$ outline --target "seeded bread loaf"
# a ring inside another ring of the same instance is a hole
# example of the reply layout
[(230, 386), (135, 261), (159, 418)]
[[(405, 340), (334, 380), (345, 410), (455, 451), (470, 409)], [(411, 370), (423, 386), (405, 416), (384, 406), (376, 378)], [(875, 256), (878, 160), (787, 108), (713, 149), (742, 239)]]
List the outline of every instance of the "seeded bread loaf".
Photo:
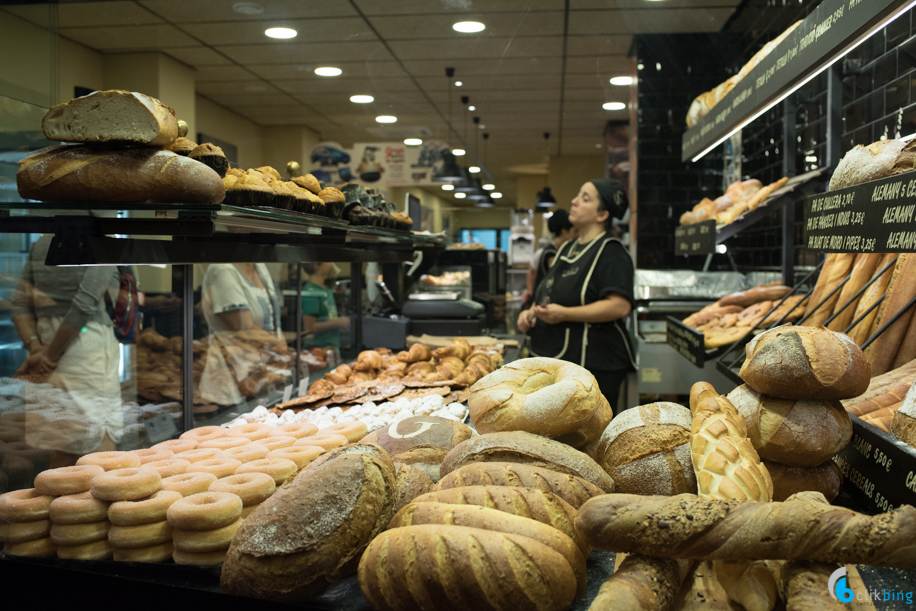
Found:
[(88, 143), (124, 143), (157, 147), (168, 147), (178, 138), (178, 128), (175, 111), (155, 98), (139, 93), (120, 90), (108, 90), (95, 92), (52, 107), (42, 119), (42, 128), (46, 138), (53, 141)]

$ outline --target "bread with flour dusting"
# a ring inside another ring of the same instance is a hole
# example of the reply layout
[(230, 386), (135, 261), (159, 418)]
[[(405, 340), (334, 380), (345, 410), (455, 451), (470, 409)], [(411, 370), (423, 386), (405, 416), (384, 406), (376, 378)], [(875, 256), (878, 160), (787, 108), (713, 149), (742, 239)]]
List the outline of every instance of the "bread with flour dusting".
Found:
[(690, 457), (690, 437), (691, 415), (688, 409), (675, 403), (657, 402), (622, 411), (604, 431), (598, 444), (597, 457), (598, 464), (614, 479), (617, 492), (650, 495), (669, 495), (687, 492), (695, 493), (697, 489), (696, 481)]
[(907, 393), (900, 407), (895, 413), (890, 426), (890, 431), (896, 438), (912, 447), (916, 448), (916, 389), (916, 384), (913, 384)]
[(153, 97), (140, 93), (121, 90), (105, 90), (92, 93), (52, 107), (42, 119), (42, 129), (47, 139), (55, 141), (89, 143), (119, 143), (159, 147), (168, 147), (178, 138), (178, 126), (174, 110)]

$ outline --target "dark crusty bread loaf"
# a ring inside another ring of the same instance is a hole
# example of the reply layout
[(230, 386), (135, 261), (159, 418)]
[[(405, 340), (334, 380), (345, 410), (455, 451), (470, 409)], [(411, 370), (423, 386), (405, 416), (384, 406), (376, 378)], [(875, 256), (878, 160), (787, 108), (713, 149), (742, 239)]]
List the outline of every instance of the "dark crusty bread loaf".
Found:
[(377, 611), (504, 610), (559, 611), (567, 609), (575, 598), (576, 578), (566, 559), (548, 546), (528, 537), (459, 526), (417, 525), (386, 531), (374, 540), (361, 559), (358, 573), (360, 588)]
[(579, 477), (609, 493), (614, 491), (613, 479), (589, 456), (562, 443), (537, 435), (521, 431), (488, 433), (469, 440), (458, 445), (449, 452), (442, 463), (439, 474), (443, 477), (452, 471), (465, 465), (476, 462), (512, 462), (528, 464)]
[(878, 141), (866, 146), (858, 145), (846, 153), (838, 165), (830, 181), (829, 190), (836, 190), (910, 171), (916, 169), (916, 141), (905, 142), (896, 139)]
[(42, 119), (42, 129), (47, 139), (55, 141), (89, 143), (112, 142), (167, 147), (178, 137), (178, 127), (174, 110), (154, 98), (141, 93), (118, 90), (108, 90), (95, 92), (52, 107)]
[(393, 510), (395, 513), (411, 502), (417, 497), (430, 492), (433, 488), (433, 483), (427, 475), (422, 471), (410, 465), (399, 463), (395, 463), (396, 471), (396, 483), (395, 500)]
[(770, 474), (773, 484), (773, 501), (784, 501), (794, 494), (807, 491), (812, 491), (822, 493), (827, 501), (831, 502), (839, 493), (843, 478), (838, 466), (832, 460), (828, 460), (821, 464), (813, 467), (792, 467), (765, 460), (763, 462)]
[(871, 370), (860, 348), (846, 335), (830, 331), (823, 327), (798, 327), (788, 324), (767, 331), (754, 338), (746, 347), (746, 359), (740, 370), (739, 374), (750, 387), (762, 393), (784, 398), (827, 400), (843, 399), (859, 395), (867, 389), (871, 376)]
[(16, 177), (20, 196), (26, 199), (54, 202), (176, 203), (220, 203), (225, 197), (225, 188), (219, 175), (203, 163), (168, 151), (149, 148), (107, 149), (81, 145), (59, 145), (34, 151), (22, 160)]
[(232, 541), (221, 574), (221, 586), (227, 593), (282, 602), (300, 602), (318, 595), (331, 583), (355, 570), (360, 554), (390, 520), (395, 496), (395, 468), (386, 452), (374, 446), (364, 445), (360, 447), (348, 446), (333, 450), (314, 462), (260, 505), (245, 520)]
[(592, 549), (584, 542), (575, 529), (574, 525), (576, 509), (555, 495), (530, 488), (523, 488), (488, 486), (472, 486), (462, 488), (434, 491), (414, 499), (413, 503), (434, 502), (452, 504), (481, 506), (532, 519), (556, 528), (574, 540), (586, 559)]
[(612, 609), (616, 611), (667, 611), (672, 608), (676, 596), (693, 564), (689, 561), (657, 558), (635, 554), (629, 554), (621, 561), (618, 553), (619, 565), (615, 565), (615, 571), (601, 586), (597, 595), (589, 608), (590, 611), (603, 611)]
[(562, 554), (569, 563), (577, 579), (577, 597), (585, 594), (586, 578), (586, 561), (579, 549), (571, 538), (556, 529), (531, 519), (480, 506), (462, 505), (439, 503), (414, 503), (407, 506), (392, 519), (389, 529), (422, 524), (435, 524), (461, 526), (525, 536), (536, 540)]
[(485, 462), (466, 465), (448, 474), (435, 485), (434, 490), (440, 490), (471, 486), (505, 486), (533, 488), (555, 494), (576, 508), (592, 497), (602, 495), (604, 491), (579, 477), (556, 472), (545, 468), (515, 463)]

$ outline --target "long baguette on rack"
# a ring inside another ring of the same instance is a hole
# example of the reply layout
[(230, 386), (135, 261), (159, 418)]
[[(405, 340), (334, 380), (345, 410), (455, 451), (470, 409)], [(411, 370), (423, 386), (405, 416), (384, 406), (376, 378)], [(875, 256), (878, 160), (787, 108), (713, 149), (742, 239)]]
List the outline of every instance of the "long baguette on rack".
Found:
[[(837, 253), (829, 255), (832, 259), (829, 268), (825, 265), (818, 280), (814, 295), (808, 305), (807, 312), (811, 314), (808, 319), (804, 322), (804, 326), (822, 326), (831, 315), (840, 297), (840, 291), (833, 292), (839, 284), (848, 276), (856, 258), (856, 254), (846, 253)], [(816, 294), (819, 288), (821, 290), (820, 294)], [(819, 306), (821, 301), (825, 302)], [(832, 296), (828, 297), (833, 291)]]
[(669, 497), (632, 495), (617, 493), (594, 498), (584, 504), (577, 515), (576, 526), (579, 533), (595, 546), (608, 551), (629, 553), (634, 552), (665, 558), (738, 561), (751, 559), (802, 560), (864, 564), (904, 568), (916, 568), (916, 508), (906, 505), (875, 516), (867, 516), (845, 508), (800, 500), (768, 503), (703, 499), (689, 493)]
[(872, 377), (866, 391), (860, 395), (851, 399), (841, 401), (845, 408), (870, 400), (891, 390), (896, 386), (900, 384), (912, 384), (916, 378), (916, 359), (905, 365), (879, 376)]
[(765, 286), (760, 286), (727, 295), (719, 299), (716, 303), (720, 308), (725, 308), (731, 306), (741, 306), (742, 309), (761, 302), (768, 301), (775, 301), (781, 299), (791, 291), (791, 288), (783, 285), (767, 285)]
[[(884, 296), (896, 266), (892, 266), (885, 271), (862, 295), (856, 307), (853, 320), (858, 320), (876, 301)], [(872, 325), (878, 314), (878, 308), (872, 309), (848, 334), (859, 347), (868, 339)], [(876, 273), (892, 262), (897, 255), (890, 253), (884, 255), (877, 267)]]
[(913, 314), (913, 307), (903, 311), (906, 306), (916, 295), (916, 254), (905, 253), (900, 255), (886, 296), (879, 309), (879, 313), (871, 331), (872, 336), (896, 315), (901, 312), (900, 317), (878, 337), (866, 350), (866, 357), (871, 365), (873, 376), (885, 373), (891, 369)]
[(871, 399), (854, 404), (846, 408), (848, 413), (860, 417), (900, 403), (904, 398), (911, 386), (911, 383), (902, 383), (894, 387), (888, 391)]
[(844, 332), (853, 319), (859, 298), (852, 299), (872, 277), (883, 257), (881, 253), (859, 253), (855, 258), (850, 277), (841, 290), (832, 314), (837, 316), (826, 326), (833, 331)]
[(810, 315), (818, 304), (822, 301), (825, 294), (825, 289), (830, 268), (833, 264), (837, 257), (837, 253), (829, 253), (826, 257), (814, 286), (810, 294), (805, 313), (806, 316)]

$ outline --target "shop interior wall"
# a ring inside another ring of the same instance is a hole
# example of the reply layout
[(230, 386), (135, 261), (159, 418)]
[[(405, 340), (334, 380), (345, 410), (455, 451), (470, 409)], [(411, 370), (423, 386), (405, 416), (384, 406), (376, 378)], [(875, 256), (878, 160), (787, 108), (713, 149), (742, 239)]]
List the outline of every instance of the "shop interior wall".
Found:
[(421, 207), (432, 211), (434, 218), (434, 232), (441, 232), (448, 226), (448, 233), (451, 237), (455, 232), (454, 216), (452, 209), (454, 204), (444, 199), (438, 195), (439, 187), (390, 187), (390, 196), (398, 208), (406, 213), (406, 199), (408, 194), (412, 195), (420, 200)]
[(57, 101), (59, 83), (54, 81), (54, 65), (57, 60), (57, 38), (47, 30), (38, 27), (7, 13), (0, 13), (0, 55), (4, 60), (3, 72), (0, 78), (0, 95), (44, 107), (48, 107)]

